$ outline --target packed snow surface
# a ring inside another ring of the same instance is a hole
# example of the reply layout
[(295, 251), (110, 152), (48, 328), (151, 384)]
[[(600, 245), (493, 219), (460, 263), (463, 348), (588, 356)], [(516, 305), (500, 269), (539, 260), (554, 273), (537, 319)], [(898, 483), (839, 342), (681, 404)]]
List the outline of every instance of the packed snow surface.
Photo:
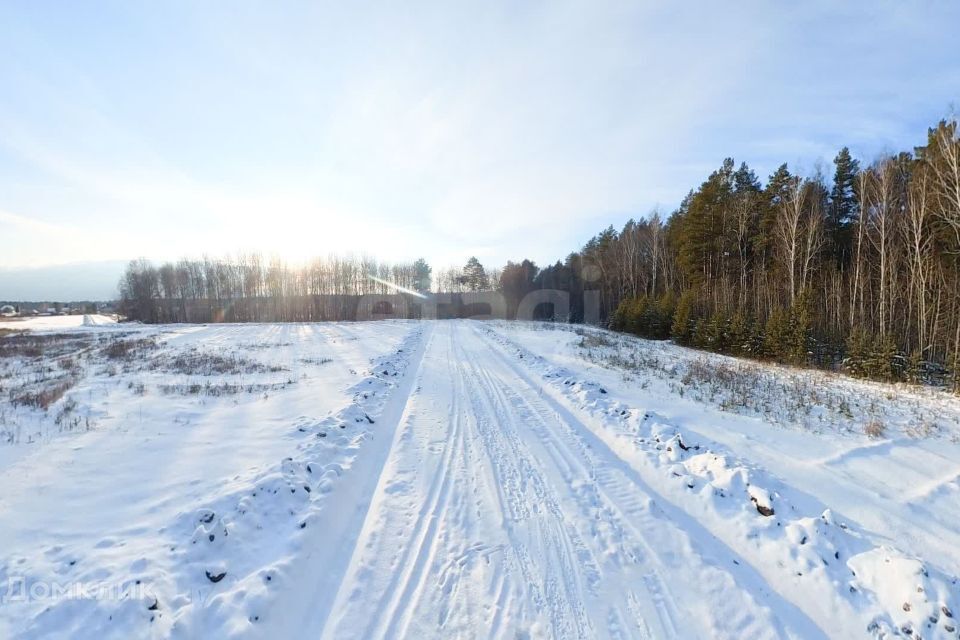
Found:
[(941, 391), (865, 383), (831, 375), (748, 363), (592, 329), (531, 323), (457, 321), (142, 327), (90, 322), (67, 327), (36, 327), (0, 341), (0, 638), (370, 638), (475, 637), (520, 638), (767, 638), (958, 637), (954, 611), (960, 610), (960, 401)]
[(72, 329), (83, 326), (99, 326), (115, 324), (116, 320), (111, 316), (96, 314), (82, 315), (45, 316), (4, 318), (0, 319), (0, 329), (27, 330), (35, 331)]

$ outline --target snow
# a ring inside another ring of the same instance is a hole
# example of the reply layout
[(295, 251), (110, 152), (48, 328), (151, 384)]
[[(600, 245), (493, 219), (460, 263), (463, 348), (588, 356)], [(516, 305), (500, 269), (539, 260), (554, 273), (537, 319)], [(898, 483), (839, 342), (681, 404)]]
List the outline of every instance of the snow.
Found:
[[(28, 327), (44, 353), (37, 357), (30, 342), (0, 357), (0, 637), (45, 638), (459, 637), (800, 638), (913, 636), (957, 638), (960, 560), (960, 401), (944, 392), (855, 381), (827, 374), (749, 363), (592, 329), (533, 323), (450, 321), (304, 324), (143, 326), (81, 321), (71, 326), (42, 323)], [(51, 388), (67, 379), (71, 386), (46, 409), (11, 399)], [(873, 440), (863, 432), (870, 422), (882, 422), (885, 435)]]
[[(96, 424), (68, 434), (39, 428), (53, 417), (23, 406), (4, 414), (4, 425), (20, 427), (20, 440), (2, 447), (17, 454), (0, 467), (0, 550), (0, 637), (195, 637), (206, 628), (226, 635), (249, 626), (271, 571), (281, 584), (283, 572), (302, 554), (303, 524), (313, 525), (319, 497), (336, 486), (372, 427), (357, 411), (376, 413), (380, 394), (393, 382), (381, 372), (395, 370), (396, 351), (416, 329), (407, 322), (375, 325), (283, 325), (138, 328), (128, 339), (156, 337), (162, 345), (143, 359), (193, 352), (228, 354), (238, 351), (267, 365), (282, 363), (286, 370), (266, 373), (182, 376), (141, 367), (139, 356), (121, 365), (129, 370), (110, 373), (95, 361), (88, 362), (88, 373), (69, 393)], [(107, 586), (117, 598), (19, 598), (66, 585)], [(271, 390), (220, 395), (160, 393), (158, 386), (173, 383), (213, 390), (224, 384), (269, 386)], [(225, 570), (228, 576), (214, 585), (205, 575)], [(313, 484), (313, 495), (302, 489)]]
[(99, 326), (116, 324), (116, 320), (110, 316), (95, 314), (86, 315), (68, 315), (27, 317), (4, 320), (0, 320), (0, 329), (5, 329), (39, 331), (46, 331), (72, 329), (79, 327)]

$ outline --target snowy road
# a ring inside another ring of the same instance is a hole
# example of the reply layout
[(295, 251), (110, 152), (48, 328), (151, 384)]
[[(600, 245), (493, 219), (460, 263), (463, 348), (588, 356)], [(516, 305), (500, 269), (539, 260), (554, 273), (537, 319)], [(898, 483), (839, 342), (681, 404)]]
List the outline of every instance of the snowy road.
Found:
[(301, 630), (322, 631), (326, 638), (417, 637), (654, 637), (815, 637), (822, 634), (792, 606), (769, 594), (762, 581), (744, 570), (736, 579), (718, 565), (728, 566), (733, 553), (686, 516), (661, 510), (658, 499), (636, 474), (569, 412), (548, 398), (512, 359), (471, 323), (436, 323), (360, 535), (328, 617), (305, 620)]
[[(70, 332), (49, 327), (10, 341), (0, 377), (21, 395), (68, 378), (72, 385), (50, 409), (0, 402), (0, 481), (0, 638), (519, 638), (813, 638), (958, 637), (957, 527), (951, 518), (960, 502), (960, 402), (943, 394), (742, 363), (654, 343), (587, 327), (530, 323), (438, 321), (267, 325), (77, 326)], [(742, 416), (727, 399), (743, 380), (758, 381), (747, 400), (764, 402), (768, 412)], [(889, 424), (890, 437), (877, 441), (859, 433), (849, 423), (879, 415)], [(17, 354), (35, 341), (46, 350), (44, 359)], [(53, 597), (53, 590), (75, 589), (105, 596)]]

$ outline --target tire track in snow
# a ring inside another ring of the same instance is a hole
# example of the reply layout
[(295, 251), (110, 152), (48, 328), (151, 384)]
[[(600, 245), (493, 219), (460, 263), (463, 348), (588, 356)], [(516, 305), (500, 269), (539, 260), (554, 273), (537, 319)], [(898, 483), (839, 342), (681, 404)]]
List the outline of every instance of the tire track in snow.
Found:
[(349, 568), (356, 540), (373, 508), (371, 500), (375, 495), (382, 477), (383, 465), (395, 443), (397, 432), (408, 414), (417, 383), (422, 376), (423, 360), (434, 339), (433, 325), (427, 325), (419, 338), (407, 364), (405, 373), (387, 399), (377, 419), (381, 437), (373, 437), (350, 467), (351, 482), (345, 483), (330, 494), (320, 515), (336, 515), (324, 521), (326, 526), (314, 528), (313, 548), (296, 567), (297, 574), (291, 576), (290, 584), (304, 585), (300, 590), (288, 591), (286, 601), (276, 608), (279, 615), (268, 616), (261, 631), (263, 637), (317, 637), (335, 608), (336, 587), (341, 585)]
[[(570, 485), (578, 488), (570, 493), (583, 522), (595, 521), (587, 535), (598, 538), (609, 556), (611, 547), (616, 547), (622, 567), (609, 567), (608, 571), (619, 569), (630, 564), (646, 567), (642, 575), (605, 576), (604, 580), (619, 587), (631, 584), (642, 584), (646, 592), (639, 596), (632, 588), (618, 588), (602, 595), (605, 599), (617, 601), (620, 605), (611, 607), (610, 616), (617, 620), (636, 627), (639, 637), (649, 636), (651, 623), (657, 627), (656, 637), (678, 637), (677, 621), (689, 617), (681, 615), (672, 604), (673, 596), (665, 587), (659, 573), (665, 569), (660, 565), (649, 566), (656, 553), (636, 529), (631, 530), (633, 540), (626, 540), (627, 528), (622, 520), (624, 512), (601, 490), (603, 469), (597, 470), (594, 465), (580, 460), (586, 451), (576, 452), (549, 430), (549, 423), (559, 421), (559, 416), (537, 402), (537, 389), (519, 387), (528, 393), (521, 394), (516, 386), (507, 385), (503, 378), (495, 378), (488, 370), (476, 372), (501, 400), (500, 412), (520, 415), (524, 429), (536, 435), (545, 455), (530, 457), (542, 460), (549, 459), (562, 478), (559, 486)], [(588, 552), (587, 573), (599, 574), (598, 552)], [(630, 511), (640, 511), (642, 499), (634, 494), (629, 497)], [(645, 552), (636, 545), (637, 540), (646, 547)], [(597, 528), (597, 521), (602, 521), (602, 531)], [(595, 585), (592, 593), (599, 595)], [(571, 523), (579, 520), (573, 516)], [(596, 574), (595, 582), (601, 578)]]
[[(478, 421), (489, 462), (499, 473), (498, 479), (509, 479), (505, 486), (509, 487), (508, 503), (520, 506), (514, 510), (515, 517), (503, 523), (510, 540), (507, 556), (508, 568), (515, 566), (522, 579), (514, 585), (522, 590), (529, 584), (536, 613), (548, 610), (547, 618), (556, 637), (585, 637), (593, 630), (584, 608), (582, 594), (592, 588), (589, 584), (585, 587), (578, 562), (587, 561), (588, 575), (595, 572), (596, 559), (572, 529), (548, 480), (519, 438), (517, 421), (506, 419), (511, 413), (496, 385), (485, 369), (474, 364), (477, 354), (468, 355), (461, 345), (457, 345), (461, 355), (460, 375), (480, 383), (471, 396), (476, 415), (486, 418)], [(528, 523), (533, 531), (521, 531), (522, 525)], [(543, 589), (537, 588), (538, 581), (543, 583)]]
[(459, 394), (454, 394), (451, 399), (450, 418), (450, 427), (444, 449), (443, 457), (434, 474), (428, 499), (417, 519), (411, 536), (412, 540), (400, 562), (401, 571), (396, 574), (386, 593), (389, 599), (380, 610), (373, 613), (371, 623), (364, 635), (368, 637), (397, 637), (409, 621), (409, 617), (422, 595), (428, 564), (433, 560), (437, 543), (437, 530), (440, 523), (444, 521), (450, 504), (454, 462), (463, 447), (462, 422), (459, 407)]
[(585, 427), (552, 403), (531, 380), (472, 325), (460, 322), (438, 322), (393, 445), (323, 635), (330, 638), (457, 637), (659, 638), (690, 637), (771, 637), (792, 635), (751, 592), (757, 583), (735, 579), (715, 558), (729, 562), (730, 553), (697, 530), (697, 546), (688, 534), (689, 519), (676, 521), (658, 507), (651, 489), (624, 470), (622, 460), (586, 436)]
[[(777, 594), (749, 564), (734, 551), (705, 528), (649, 486), (627, 462), (609, 447), (568, 409), (543, 390), (525, 370), (520, 362), (515, 361), (475, 324), (472, 329), (485, 342), (501, 364), (511, 370), (531, 392), (517, 395), (524, 402), (537, 402), (556, 417), (555, 423), (563, 430), (568, 441), (604, 460), (604, 465), (596, 465), (606, 474), (616, 474), (622, 478), (616, 485), (635, 495), (638, 490), (656, 501), (651, 509), (641, 510), (628, 520), (642, 531), (654, 532), (662, 530), (668, 519), (685, 540), (690, 553), (700, 554), (691, 547), (695, 537), (703, 554), (693, 564), (688, 560), (669, 569), (667, 574), (699, 566), (707, 572), (701, 572), (701, 579), (691, 583), (709, 588), (701, 596), (704, 602), (710, 601), (720, 604), (719, 610), (710, 610), (718, 624), (735, 621), (732, 631), (740, 624), (747, 624), (752, 629), (746, 634), (753, 638), (758, 633), (777, 636), (826, 637), (823, 631), (795, 605)], [(744, 618), (744, 610), (722, 594), (741, 592), (757, 610), (758, 618)], [(731, 558), (737, 561), (739, 570), (736, 576), (719, 565), (719, 560)], [(764, 614), (764, 605), (777, 616), (773, 619)], [(601, 489), (609, 484), (597, 478), (596, 486)], [(761, 605), (749, 593), (754, 591), (765, 604)], [(677, 558), (679, 554), (662, 554), (662, 557)], [(646, 537), (639, 534), (640, 541)]]

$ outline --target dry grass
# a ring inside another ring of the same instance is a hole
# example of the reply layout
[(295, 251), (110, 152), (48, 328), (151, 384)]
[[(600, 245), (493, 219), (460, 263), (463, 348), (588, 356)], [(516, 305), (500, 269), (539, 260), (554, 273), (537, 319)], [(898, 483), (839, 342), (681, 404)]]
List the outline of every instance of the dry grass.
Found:
[[(265, 396), (296, 383), (285, 375), (282, 380), (245, 380), (239, 375), (272, 373), (288, 370), (278, 364), (269, 364), (220, 345), (205, 349), (195, 346), (171, 348), (160, 334), (126, 331), (58, 333), (39, 333), (5, 330), (0, 335), (0, 443), (13, 444), (43, 440), (54, 432), (75, 431), (94, 428), (90, 408), (84, 400), (89, 393), (75, 393), (76, 386), (90, 382), (90, 394), (124, 385), (132, 395), (143, 396), (154, 390), (160, 394), (210, 397), (246, 395)], [(310, 364), (325, 364), (328, 358), (310, 358)], [(266, 352), (280, 344), (261, 345)]]
[(864, 425), (863, 430), (865, 435), (872, 439), (878, 439), (883, 438), (886, 432), (886, 426), (878, 420), (871, 420)]
[(201, 396), (214, 397), (227, 396), (241, 394), (267, 393), (284, 389), (294, 381), (289, 380), (282, 383), (262, 383), (254, 384), (214, 383), (162, 384), (158, 386), (159, 391), (165, 395)]
[(27, 406), (40, 409), (45, 411), (63, 397), (76, 383), (76, 379), (72, 377), (67, 377), (54, 380), (41, 386), (37, 389), (19, 392), (11, 397), (10, 402), (12, 406)]
[(141, 357), (150, 351), (157, 349), (158, 345), (157, 341), (153, 338), (140, 338), (126, 340), (122, 339), (112, 341), (100, 349), (100, 355), (109, 360), (129, 361)]
[(284, 368), (276, 365), (267, 365), (259, 361), (231, 354), (223, 355), (215, 353), (191, 350), (152, 360), (150, 364), (151, 369), (183, 375), (198, 375), (203, 376), (249, 374), (284, 371)]
[(93, 341), (92, 337), (82, 334), (70, 334), (60, 333), (38, 334), (23, 332), (17, 332), (8, 335), (0, 341), (0, 359), (18, 358), (33, 359), (44, 357), (51, 358), (59, 357), (80, 351), (90, 346)]
[(579, 345), (582, 348), (587, 349), (601, 347), (607, 347), (615, 345), (615, 341), (603, 333), (595, 332), (578, 332), (581, 337)]
[[(624, 336), (609, 347), (594, 347), (598, 342), (580, 340), (581, 355), (587, 360), (622, 373), (624, 380), (644, 388), (657, 379), (662, 380), (671, 392), (695, 401), (706, 402), (723, 410), (746, 415), (756, 415), (784, 427), (805, 429), (815, 432), (830, 430), (851, 435), (865, 433), (865, 425), (879, 416), (884, 416), (890, 403), (898, 403), (898, 417), (895, 424), (884, 418), (884, 434), (895, 428), (915, 438), (938, 437), (958, 433), (960, 419), (951, 415), (939, 415), (935, 404), (928, 403), (925, 397), (904, 397), (902, 388), (888, 385), (855, 382), (841, 375), (747, 361), (725, 356), (703, 354), (650, 343), (644, 340)], [(931, 399), (943, 399), (930, 390)], [(584, 337), (580, 331), (571, 330)]]

